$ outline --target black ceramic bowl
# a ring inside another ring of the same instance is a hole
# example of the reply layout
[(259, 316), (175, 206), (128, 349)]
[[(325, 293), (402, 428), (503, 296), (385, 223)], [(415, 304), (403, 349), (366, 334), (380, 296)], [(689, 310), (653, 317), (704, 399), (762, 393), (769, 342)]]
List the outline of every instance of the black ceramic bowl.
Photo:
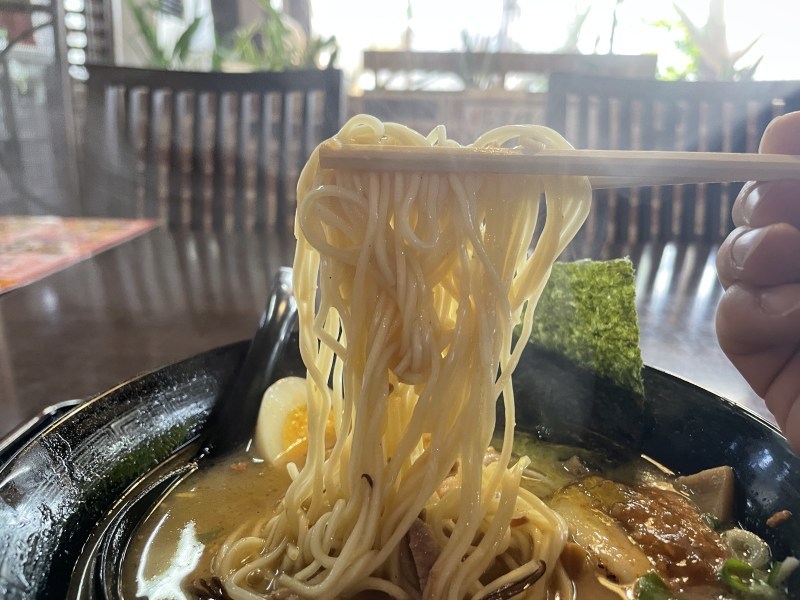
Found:
[[(5, 599), (67, 597), (74, 566), (87, 539), (130, 484), (203, 433), (212, 406), (229, 384), (248, 346), (243, 342), (206, 353), (130, 381), (86, 403), (35, 436), (0, 465), (0, 596)], [(606, 447), (612, 452), (642, 452), (678, 472), (692, 472), (726, 463), (733, 466), (737, 475), (737, 515), (743, 524), (766, 538), (780, 557), (790, 554), (800, 557), (800, 458), (792, 452), (779, 432), (758, 417), (717, 396), (658, 371), (645, 369), (646, 397), (643, 403), (564, 361), (528, 347), (515, 377), (519, 426), (555, 441)], [(768, 528), (765, 521), (773, 512), (789, 508), (796, 516), (778, 527)], [(296, 351), (284, 358), (279, 375), (302, 371)], [(796, 574), (791, 582), (792, 597), (800, 597), (800, 578)]]

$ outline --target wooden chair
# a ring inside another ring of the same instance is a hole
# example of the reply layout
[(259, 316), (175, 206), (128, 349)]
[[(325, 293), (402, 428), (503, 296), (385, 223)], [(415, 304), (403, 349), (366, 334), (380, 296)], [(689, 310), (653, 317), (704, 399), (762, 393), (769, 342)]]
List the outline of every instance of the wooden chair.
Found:
[[(546, 121), (548, 126), (561, 132), (576, 148), (756, 152), (760, 138), (770, 120), (777, 115), (800, 108), (800, 81), (716, 82), (675, 82), (616, 78), (558, 73), (550, 76), (547, 96)], [(599, 242), (636, 242), (674, 239), (720, 241), (733, 228), (730, 209), (742, 184), (715, 184), (702, 186), (674, 186), (595, 192), (595, 205), (584, 235), (593, 236)]]
[(283, 230), (291, 224), (298, 173), (318, 142), (336, 133), (342, 121), (342, 73), (336, 70), (242, 73), (175, 72), (89, 65), (82, 187), (86, 214), (110, 216), (151, 217), (164, 219), (171, 228), (226, 230), (262, 229), (270, 225)]

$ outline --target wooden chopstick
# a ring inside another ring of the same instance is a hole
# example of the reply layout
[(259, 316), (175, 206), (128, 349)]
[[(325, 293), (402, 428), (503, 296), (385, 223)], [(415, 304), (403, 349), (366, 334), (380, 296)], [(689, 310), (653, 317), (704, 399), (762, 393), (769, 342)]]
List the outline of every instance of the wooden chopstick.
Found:
[(736, 182), (760, 180), (800, 179), (800, 156), (741, 153), (593, 150), (544, 150), (531, 154), (517, 149), (498, 148), (371, 146), (344, 146), (334, 141), (328, 141), (319, 148), (319, 159), (321, 168), (381, 171), (442, 172), (478, 172), (489, 173), (588, 176), (594, 188), (636, 187), (663, 185)]

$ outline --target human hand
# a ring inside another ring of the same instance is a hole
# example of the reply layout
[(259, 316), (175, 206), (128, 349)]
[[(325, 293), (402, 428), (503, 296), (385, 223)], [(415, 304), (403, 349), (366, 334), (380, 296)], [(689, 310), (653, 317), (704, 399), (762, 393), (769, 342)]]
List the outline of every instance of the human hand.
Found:
[[(716, 321), (717, 335), (721, 348), (751, 386), (764, 400), (793, 447), (800, 452), (800, 181), (781, 181), (772, 183), (750, 182), (743, 187), (733, 206), (733, 220), (737, 227), (722, 244), (717, 255), (718, 274), (725, 291), (718, 308)], [(760, 153), (800, 154), (800, 111), (776, 118), (763, 134)]]

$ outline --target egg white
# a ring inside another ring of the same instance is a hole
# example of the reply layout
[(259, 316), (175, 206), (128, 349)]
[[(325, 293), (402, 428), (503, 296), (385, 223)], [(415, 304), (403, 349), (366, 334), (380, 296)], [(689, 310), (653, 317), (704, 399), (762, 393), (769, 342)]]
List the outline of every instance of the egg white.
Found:
[(270, 385), (263, 395), (256, 426), (254, 438), (255, 450), (257, 454), (272, 463), (276, 461), (277, 457), (286, 450), (283, 438), (285, 425), (288, 417), (294, 410), (307, 405), (307, 396), (306, 379), (299, 377), (287, 377), (279, 380)]

